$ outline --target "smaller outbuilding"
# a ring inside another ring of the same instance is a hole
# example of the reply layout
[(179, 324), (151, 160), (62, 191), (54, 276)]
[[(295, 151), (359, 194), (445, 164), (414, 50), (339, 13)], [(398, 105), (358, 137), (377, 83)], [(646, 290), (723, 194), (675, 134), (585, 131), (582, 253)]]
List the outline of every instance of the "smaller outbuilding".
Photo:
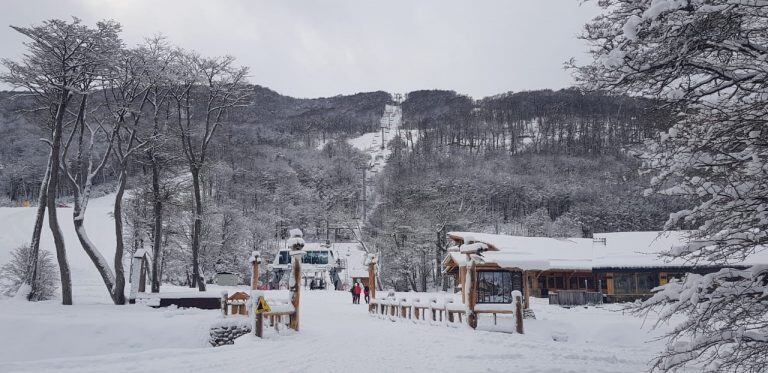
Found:
[(241, 279), (239, 275), (231, 272), (217, 272), (214, 278), (214, 284), (222, 286), (235, 286), (241, 284)]

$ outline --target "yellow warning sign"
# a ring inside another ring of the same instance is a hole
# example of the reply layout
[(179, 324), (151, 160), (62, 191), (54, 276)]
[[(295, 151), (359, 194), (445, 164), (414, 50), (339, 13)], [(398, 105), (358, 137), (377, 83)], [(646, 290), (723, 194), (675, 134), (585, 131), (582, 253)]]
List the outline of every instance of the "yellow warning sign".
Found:
[(270, 312), (271, 310), (270, 306), (268, 305), (263, 296), (259, 296), (255, 312), (258, 314), (264, 313), (266, 312)]

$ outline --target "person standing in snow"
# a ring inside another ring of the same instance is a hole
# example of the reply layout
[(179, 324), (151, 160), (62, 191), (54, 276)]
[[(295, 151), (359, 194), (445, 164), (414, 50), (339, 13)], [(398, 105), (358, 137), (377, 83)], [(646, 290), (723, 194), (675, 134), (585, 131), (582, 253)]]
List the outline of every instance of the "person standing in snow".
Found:
[(370, 298), (370, 290), (368, 286), (364, 286), (364, 297), (366, 304), (369, 304)]
[(361, 292), (361, 288), (359, 283), (355, 283), (355, 284), (352, 291), (353, 293), (353, 304), (359, 304), (360, 296)]
[(352, 295), (352, 299), (354, 305), (355, 303), (355, 297), (356, 299), (355, 292), (356, 284), (350, 288), (350, 292)]

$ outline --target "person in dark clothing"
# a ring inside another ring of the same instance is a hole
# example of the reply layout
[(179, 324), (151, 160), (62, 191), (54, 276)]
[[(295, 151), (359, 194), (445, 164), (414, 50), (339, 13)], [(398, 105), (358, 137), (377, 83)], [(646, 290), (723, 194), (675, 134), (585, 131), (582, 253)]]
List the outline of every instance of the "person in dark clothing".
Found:
[(370, 300), (370, 290), (368, 286), (364, 286), (364, 297), (366, 304), (369, 304)]
[(355, 293), (355, 286), (353, 285), (350, 289), (350, 293), (352, 294), (352, 299), (354, 305), (355, 303), (356, 296)]

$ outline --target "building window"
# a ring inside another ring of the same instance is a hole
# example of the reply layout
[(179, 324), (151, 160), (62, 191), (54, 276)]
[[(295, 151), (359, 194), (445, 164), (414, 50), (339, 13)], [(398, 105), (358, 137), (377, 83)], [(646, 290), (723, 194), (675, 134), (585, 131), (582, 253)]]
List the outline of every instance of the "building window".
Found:
[(477, 274), (477, 303), (512, 303), (512, 298), (511, 293), (514, 289), (513, 288), (512, 273), (508, 271), (479, 271)]
[(659, 285), (657, 273), (649, 272), (647, 273), (616, 273), (614, 276), (614, 282), (615, 294), (649, 294), (653, 288)]
[(302, 263), (307, 264), (328, 264), (328, 260), (329, 260), (328, 256), (329, 252), (327, 251), (307, 251), (302, 257)]
[(282, 265), (290, 264), (291, 260), (290, 256), (288, 251), (280, 251), (279, 256), (279, 261), (278, 263)]
[[(329, 251), (308, 251), (302, 255), (301, 260), (302, 264), (308, 264), (323, 265), (329, 263)], [(286, 265), (291, 263), (290, 255), (288, 251), (281, 251), (279, 254), (279, 258), (278, 263), (282, 265)]]

